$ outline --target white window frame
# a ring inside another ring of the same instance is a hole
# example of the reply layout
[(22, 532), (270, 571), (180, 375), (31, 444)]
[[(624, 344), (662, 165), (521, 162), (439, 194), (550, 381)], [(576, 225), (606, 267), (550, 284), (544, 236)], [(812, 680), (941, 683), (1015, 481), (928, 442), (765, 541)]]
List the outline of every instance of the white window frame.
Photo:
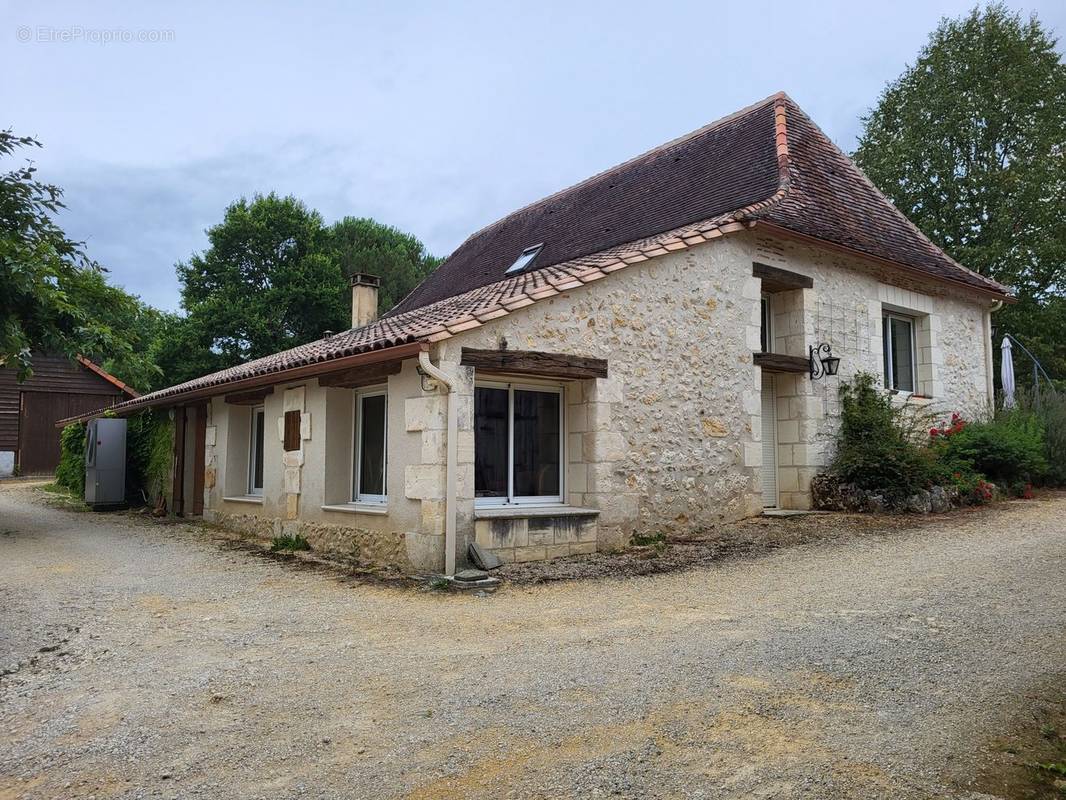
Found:
[[(351, 489), (349, 495), (353, 504), (366, 505), (386, 505), (388, 501), (388, 413), (389, 407), (387, 386), (379, 386), (355, 391), (353, 452), (351, 476)], [(382, 482), (385, 494), (360, 494), (362, 460), (363, 430), (362, 402), (365, 397), (381, 396), (385, 397), (383, 464)]]
[[(248, 496), (263, 497), (263, 486), (254, 487), (256, 455), (256, 421), (259, 414), (263, 414), (263, 429), (264, 433), (263, 448), (265, 452), (267, 437), (265, 406), (261, 405), (251, 407), (249, 434), (249, 455), (247, 489)], [(259, 457), (263, 459), (264, 469), (264, 484), (265, 482), (265, 453), (258, 453)]]
[[(513, 382), (475, 381), (475, 388), (508, 389), (508, 402), (507, 497), (475, 497), (475, 507), (543, 506), (563, 505), (566, 495), (565, 476), (567, 464), (566, 457), (566, 442), (567, 438), (565, 385), (556, 384), (517, 383)], [(522, 390), (557, 394), (559, 398), (559, 494), (540, 496), (514, 496), (514, 392)]]
[[(763, 352), (768, 353), (774, 353), (773, 322), (773, 309), (772, 294), (768, 292), (762, 292), (760, 300), (760, 335), (762, 339), (762, 330), (765, 329), (766, 347)], [(765, 313), (763, 313), (763, 303), (765, 303)]]
[[(884, 342), (885, 370), (884, 380), (886, 389), (904, 395), (910, 395), (918, 392), (918, 352), (916, 339), (917, 319), (912, 316), (888, 310), (882, 312), (882, 334)], [(911, 366), (912, 390), (902, 389), (892, 385), (894, 369), (893, 339), (891, 335), (890, 319), (907, 323), (910, 327)]]

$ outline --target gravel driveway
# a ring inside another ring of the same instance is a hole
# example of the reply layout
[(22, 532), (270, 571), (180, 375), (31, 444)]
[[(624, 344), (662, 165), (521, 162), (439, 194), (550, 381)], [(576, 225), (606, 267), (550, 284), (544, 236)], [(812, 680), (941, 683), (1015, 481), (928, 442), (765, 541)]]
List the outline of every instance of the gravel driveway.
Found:
[(1066, 671), (1066, 498), (1016, 503), (948, 518), (939, 526), (860, 534), (654, 577), (506, 587), (487, 599), (363, 585), (227, 547), (202, 528), (47, 508), (32, 489), (0, 486), (0, 673), (0, 798), (115, 797), (379, 798), (556, 797), (709, 798), (970, 797), (964, 780), (984, 758), (987, 739), (1025, 709), (1033, 691)]

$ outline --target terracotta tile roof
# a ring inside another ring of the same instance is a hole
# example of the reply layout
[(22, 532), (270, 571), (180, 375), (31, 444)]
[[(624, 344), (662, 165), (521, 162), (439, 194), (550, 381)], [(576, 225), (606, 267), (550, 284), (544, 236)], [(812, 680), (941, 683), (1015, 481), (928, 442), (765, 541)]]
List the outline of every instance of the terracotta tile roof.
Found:
[(84, 367), (115, 386), (128, 396), (132, 398), (136, 398), (140, 396), (139, 392), (105, 370), (97, 364), (84, 356), (77, 355), (76, 360)]
[(544, 243), (532, 266), (536, 268), (559, 264), (741, 208), (774, 195), (780, 184), (773, 137), (774, 101), (770, 99), (635, 158), (515, 212), (469, 237), (440, 267), (392, 311), (397, 314), (500, 280), (526, 247)]
[(958, 264), (935, 245), (869, 181), (865, 175), (817, 126), (789, 97), (778, 95), (778, 126), (784, 126), (784, 135), (778, 130), (778, 144), (785, 140), (788, 175), (787, 188), (776, 203), (746, 218), (766, 222), (799, 234), (832, 243), (942, 279), (1005, 295), (1010, 294), (1006, 287)]
[[(288, 372), (319, 364), (325, 372), (339, 359), (415, 343), (439, 341), (546, 298), (599, 279), (616, 270), (737, 231), (760, 225), (814, 239), (890, 263), (904, 270), (1005, 297), (1006, 288), (957, 264), (925, 238), (865, 177), (788, 97), (781, 93), (519, 211), (473, 235), (422, 284), (384, 318), (361, 328), (353, 329), (131, 400), (114, 407), (119, 411), (164, 404), (187, 395), (273, 375), (283, 382)], [(545, 245), (530, 271), (508, 277), (504, 274), (524, 248), (541, 242)]]
[(544, 243), (533, 268), (558, 264), (725, 213), (750, 222), (761, 221), (946, 279), (1005, 295), (1002, 286), (959, 265), (936, 247), (891, 204), (790, 98), (781, 93), (524, 208), (472, 235), (429, 277), (389, 313), (398, 314), (498, 280), (526, 247)]

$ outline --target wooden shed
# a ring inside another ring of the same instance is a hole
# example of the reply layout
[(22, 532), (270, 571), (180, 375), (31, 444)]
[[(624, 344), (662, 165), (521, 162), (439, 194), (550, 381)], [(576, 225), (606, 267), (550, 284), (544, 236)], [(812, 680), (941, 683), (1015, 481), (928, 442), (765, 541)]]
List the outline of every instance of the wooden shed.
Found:
[(137, 392), (88, 359), (79, 356), (72, 360), (61, 356), (35, 356), (33, 360), (33, 375), (22, 383), (18, 383), (16, 369), (0, 368), (0, 477), (12, 475), (45, 475), (54, 473), (60, 454), (60, 429), (55, 427), (55, 421), (112, 405), (137, 396)]

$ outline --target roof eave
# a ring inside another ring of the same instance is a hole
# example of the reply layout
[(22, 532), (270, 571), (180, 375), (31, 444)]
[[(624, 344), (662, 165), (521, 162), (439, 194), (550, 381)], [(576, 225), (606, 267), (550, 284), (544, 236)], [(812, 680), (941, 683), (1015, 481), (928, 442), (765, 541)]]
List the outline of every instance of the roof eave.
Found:
[(763, 220), (753, 220), (748, 224), (753, 228), (757, 227), (778, 235), (805, 243), (839, 252), (879, 264), (907, 273), (923, 280), (936, 282), (964, 289), (991, 297), (1009, 304), (1017, 303), (1017, 299), (1006, 290), (998, 291), (990, 287), (985, 288), (963, 281), (935, 275), (925, 270), (897, 261), (878, 256), (828, 240), (802, 233), (780, 225)]
[(99, 417), (108, 412), (121, 417), (151, 408), (183, 406), (195, 401), (246, 390), (320, 376), (357, 367), (415, 357), (430, 346), (428, 342), (420, 340), (413, 342), (304, 365), (237, 380), (219, 383), (183, 392), (156, 397), (149, 395), (131, 400), (115, 406), (60, 420), (54, 424), (58, 427)]

